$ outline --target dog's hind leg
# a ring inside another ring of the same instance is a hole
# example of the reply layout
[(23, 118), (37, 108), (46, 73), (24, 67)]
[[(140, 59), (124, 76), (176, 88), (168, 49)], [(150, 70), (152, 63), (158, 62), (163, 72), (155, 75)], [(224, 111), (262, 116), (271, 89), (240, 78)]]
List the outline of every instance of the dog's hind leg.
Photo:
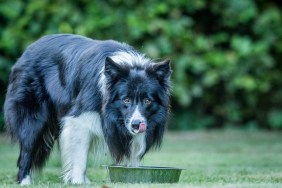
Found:
[(7, 99), (5, 103), (5, 118), (7, 127), (13, 136), (19, 141), (20, 145), (20, 154), (18, 160), (18, 164), (19, 172), (18, 170), (17, 180), (20, 185), (27, 185), (31, 183), (30, 172), (31, 174), (31, 168), (35, 166), (36, 157), (36, 153), (38, 149), (43, 147), (38, 141), (40, 140), (40, 136), (42, 136), (45, 123), (47, 119), (47, 110), (46, 103), (42, 101), (40, 104), (36, 102), (36, 99), (32, 98), (33, 99), (23, 99), (19, 100), (13, 99)]
[(25, 144), (21, 144), (20, 149), (20, 155), (18, 159), (18, 163), (19, 171), (18, 170), (17, 180), (20, 185), (29, 185), (31, 182), (30, 172), (31, 164), (31, 148), (24, 147), (27, 145)]

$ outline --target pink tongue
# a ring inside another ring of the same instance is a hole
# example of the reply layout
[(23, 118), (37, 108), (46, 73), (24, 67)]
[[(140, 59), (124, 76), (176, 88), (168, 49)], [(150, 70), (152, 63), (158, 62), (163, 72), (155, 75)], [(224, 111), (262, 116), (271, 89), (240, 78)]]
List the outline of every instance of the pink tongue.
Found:
[(144, 123), (140, 123), (139, 128), (139, 133), (144, 132), (146, 129), (146, 124)]

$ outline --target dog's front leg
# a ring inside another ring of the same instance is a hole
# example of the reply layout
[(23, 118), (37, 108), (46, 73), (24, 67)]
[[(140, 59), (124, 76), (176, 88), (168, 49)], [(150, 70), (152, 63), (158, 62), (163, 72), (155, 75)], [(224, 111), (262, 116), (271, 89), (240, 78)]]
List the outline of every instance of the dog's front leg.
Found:
[(141, 161), (140, 163), (141, 158), (143, 155), (146, 149), (146, 137), (145, 133), (141, 133), (139, 134), (134, 136), (131, 142), (130, 151), (130, 157), (129, 157), (126, 165), (136, 167), (141, 165)]
[(87, 156), (88, 156), (89, 147), (91, 143), (91, 132), (89, 129), (89, 125), (80, 118), (82, 117), (67, 117), (63, 119), (62, 130), (60, 137), (60, 145), (62, 160), (64, 177), (64, 183), (81, 184), (90, 183), (86, 175)]

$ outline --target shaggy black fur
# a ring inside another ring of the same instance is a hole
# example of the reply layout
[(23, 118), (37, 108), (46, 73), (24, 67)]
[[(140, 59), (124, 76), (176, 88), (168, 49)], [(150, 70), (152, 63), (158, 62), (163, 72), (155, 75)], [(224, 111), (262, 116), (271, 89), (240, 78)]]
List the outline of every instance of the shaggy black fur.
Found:
[[(129, 148), (132, 137), (124, 125), (131, 111), (138, 105), (141, 111), (147, 119), (146, 142), (146, 152), (153, 146), (160, 146), (169, 111), (170, 70), (169, 61), (159, 63), (149, 62), (140, 65), (134, 62), (115, 63), (110, 57), (117, 52), (124, 52), (136, 55), (140, 54), (130, 46), (112, 40), (104, 41), (99, 41), (76, 35), (61, 34), (45, 36), (29, 46), (13, 67), (9, 79), (9, 84), (4, 107), (6, 125), (13, 138), (20, 142), (20, 153), (18, 161), (19, 170), (17, 179), (19, 183), (29, 174), (32, 168), (39, 168), (43, 166), (47, 159), (54, 144), (60, 133), (60, 127), (59, 123), (64, 116), (78, 116), (84, 112), (95, 111), (102, 115), (104, 135), (112, 155), (118, 163), (131, 153)], [(123, 103), (124, 97), (128, 97), (133, 101), (129, 104)], [(150, 105), (146, 105), (142, 102), (146, 97), (152, 101)], [(105, 92), (102, 91), (101, 83), (105, 85)], [(106, 80), (101, 80), (101, 74), (105, 75)]]

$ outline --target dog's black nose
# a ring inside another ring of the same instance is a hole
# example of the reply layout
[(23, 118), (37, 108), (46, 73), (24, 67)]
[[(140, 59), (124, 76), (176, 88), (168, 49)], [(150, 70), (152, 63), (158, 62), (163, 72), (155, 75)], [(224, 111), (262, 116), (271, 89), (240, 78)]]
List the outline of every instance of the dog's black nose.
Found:
[(135, 129), (137, 129), (138, 131), (140, 123), (142, 123), (142, 121), (140, 120), (133, 120), (131, 124), (132, 124), (132, 128)]

